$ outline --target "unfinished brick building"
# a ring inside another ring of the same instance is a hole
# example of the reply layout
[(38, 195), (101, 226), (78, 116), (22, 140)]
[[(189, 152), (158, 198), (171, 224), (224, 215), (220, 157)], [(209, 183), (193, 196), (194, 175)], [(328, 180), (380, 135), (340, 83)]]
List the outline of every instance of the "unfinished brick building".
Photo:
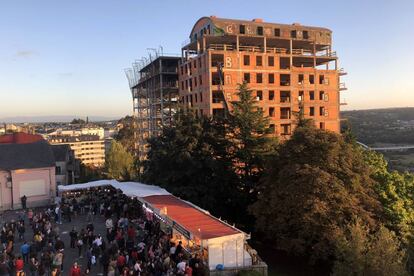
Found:
[(179, 66), (179, 95), (181, 103), (194, 109), (196, 113), (210, 116), (223, 115), (227, 108), (231, 111), (231, 101), (237, 100), (237, 84), (246, 82), (256, 97), (258, 106), (271, 121), (271, 127), (276, 135), (288, 138), (295, 125), (294, 112), (302, 108), (306, 118), (312, 118), (318, 128), (326, 129), (336, 132), (340, 132), (340, 91), (346, 89), (343, 83), (340, 83), (340, 76), (345, 74), (338, 66), (336, 53), (332, 51), (332, 32), (325, 28), (303, 26), (299, 24), (288, 25), (284, 24), (265, 23), (260, 18), (249, 21), (217, 18), (213, 16), (199, 19), (191, 31), (190, 40), (185, 42)]

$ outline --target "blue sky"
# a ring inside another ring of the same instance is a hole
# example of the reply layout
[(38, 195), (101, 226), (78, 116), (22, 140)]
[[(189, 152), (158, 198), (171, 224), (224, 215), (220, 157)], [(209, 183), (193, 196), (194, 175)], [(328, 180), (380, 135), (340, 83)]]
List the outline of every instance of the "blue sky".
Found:
[(340, 59), (340, 65), (349, 73), (344, 79), (349, 89), (342, 96), (348, 103), (347, 109), (358, 109), (384, 107), (414, 106), (414, 50), (414, 0), (326, 1), (259, 1), (208, 0), (204, 1), (158, 0), (147, 1), (135, 0), (68, 0), (64, 1), (22, 0), (0, 0), (0, 116), (77, 115), (123, 116), (132, 113), (132, 101), (124, 71), (135, 60), (147, 54), (147, 48), (155, 48), (162, 44), (165, 53), (180, 53), (181, 43), (187, 38), (192, 27), (198, 18), (207, 15), (243, 19), (263, 18), (267, 22), (289, 23), (298, 22), (305, 25), (322, 26), (333, 30), (334, 47)]

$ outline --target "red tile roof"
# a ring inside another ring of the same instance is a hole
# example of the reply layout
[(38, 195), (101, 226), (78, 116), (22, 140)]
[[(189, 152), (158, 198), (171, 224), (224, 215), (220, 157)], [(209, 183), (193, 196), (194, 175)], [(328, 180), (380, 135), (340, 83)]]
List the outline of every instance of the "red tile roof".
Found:
[(156, 208), (159, 209), (167, 208), (167, 216), (179, 224), (194, 235), (203, 240), (242, 233), (234, 228), (233, 228), (213, 217), (203, 212), (186, 202), (171, 195), (155, 195), (144, 197), (144, 200)]
[(0, 136), (0, 144), (25, 144), (32, 143), (44, 140), (42, 136), (41, 135), (37, 135), (29, 134), (21, 132), (17, 132), (17, 133), (8, 134)]

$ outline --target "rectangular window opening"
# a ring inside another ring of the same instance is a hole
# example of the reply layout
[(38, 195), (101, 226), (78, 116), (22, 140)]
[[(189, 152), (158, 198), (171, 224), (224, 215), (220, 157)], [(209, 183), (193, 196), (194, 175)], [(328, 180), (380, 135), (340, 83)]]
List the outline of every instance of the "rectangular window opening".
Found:
[(274, 36), (279, 37), (280, 37), (281, 33), (280, 29), (279, 28), (275, 28), (274, 31)]
[(262, 66), (262, 56), (256, 56), (256, 66)]
[(243, 64), (246, 66), (250, 65), (250, 56), (248, 55), (244, 55), (243, 58)]
[(274, 100), (274, 97), (275, 95), (273, 90), (270, 90), (269, 92), (268, 99), (270, 100)]
[(280, 86), (290, 86), (290, 74), (281, 74), (280, 77)]
[(314, 108), (315, 107), (310, 107), (309, 110), (309, 116), (314, 116), (315, 115)]
[(309, 75), (309, 82), (310, 84), (314, 84), (315, 79), (314, 81), (314, 75)]
[(220, 64), (224, 64), (224, 55), (222, 54), (212, 54), (211, 57), (211, 65), (212, 67), (216, 67)]
[(259, 89), (256, 93), (256, 100), (258, 101), (262, 101), (263, 99), (263, 92), (260, 90)]
[(274, 57), (273, 56), (269, 56), (268, 59), (268, 66), (274, 66)]
[(290, 61), (288, 57), (280, 57), (280, 69), (289, 69), (290, 67)]
[(250, 73), (244, 73), (244, 79), (243, 77), (244, 82), (249, 83), (250, 83)]
[(239, 28), (239, 33), (241, 34), (245, 34), (245, 25), (240, 25)]
[(314, 91), (309, 91), (309, 98), (311, 101), (315, 99), (314, 95)]
[(273, 84), (274, 82), (274, 74), (273, 73), (269, 73), (268, 78), (268, 82), (269, 84)]
[(263, 77), (262, 73), (256, 73), (256, 83), (262, 83), (263, 81)]
[(289, 103), (290, 101), (290, 91), (280, 91), (280, 102), (283, 103)]

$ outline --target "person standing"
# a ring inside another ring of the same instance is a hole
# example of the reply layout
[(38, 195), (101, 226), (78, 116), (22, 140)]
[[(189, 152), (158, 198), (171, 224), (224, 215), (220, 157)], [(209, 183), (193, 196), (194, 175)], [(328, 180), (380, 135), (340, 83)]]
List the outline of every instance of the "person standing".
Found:
[(70, 248), (75, 248), (75, 244), (78, 237), (78, 232), (77, 232), (75, 227), (73, 227), (70, 233)]
[(39, 264), (37, 260), (35, 259), (37, 258), (32, 257), (30, 260), (29, 268), (30, 272), (30, 276), (38, 276), (38, 270)]
[(30, 245), (25, 241), (24, 242), (20, 249), (21, 251), (21, 253), (23, 257), (23, 261), (27, 263), (29, 262)]
[(16, 260), (14, 265), (15, 267), (15, 269), (17, 273), (23, 271), (24, 267), (24, 261), (23, 261), (21, 256), (18, 256), (17, 260)]
[(80, 267), (79, 267), (77, 262), (75, 262), (71, 268), (69, 275), (70, 276), (81, 276), (81, 271)]
[(24, 195), (21, 197), (21, 201), (22, 207), (25, 211), (26, 209), (27, 198), (26, 195)]

